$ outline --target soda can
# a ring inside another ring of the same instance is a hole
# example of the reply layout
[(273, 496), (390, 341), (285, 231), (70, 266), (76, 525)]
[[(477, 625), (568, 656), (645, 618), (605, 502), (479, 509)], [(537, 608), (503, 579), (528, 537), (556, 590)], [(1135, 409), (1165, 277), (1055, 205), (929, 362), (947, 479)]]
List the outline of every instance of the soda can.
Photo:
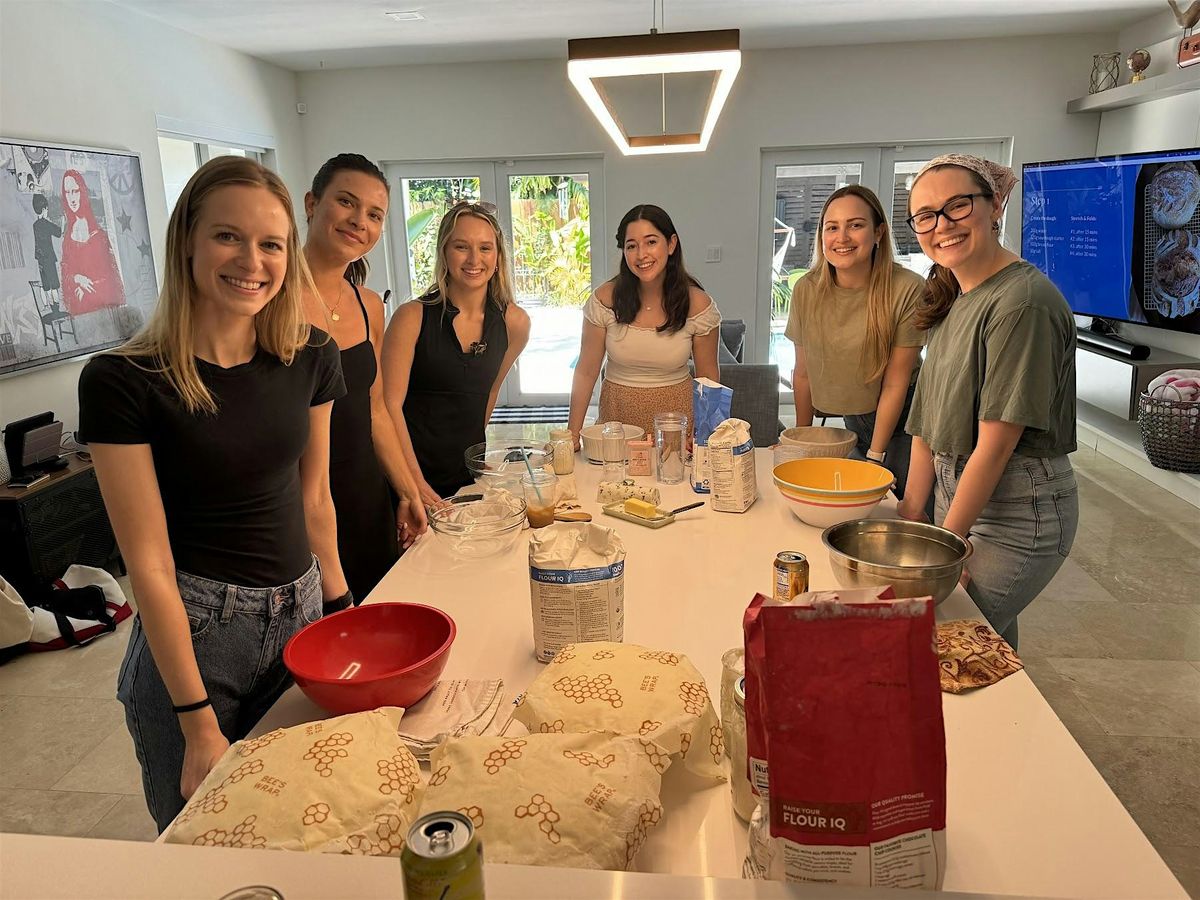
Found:
[(776, 554), (773, 566), (774, 585), (773, 598), (778, 601), (789, 602), (799, 594), (807, 592), (809, 587), (809, 564), (804, 554), (794, 551), (783, 551)]
[(439, 811), (422, 816), (410, 829), (401, 858), (406, 900), (484, 900), (483, 861), (482, 845), (469, 818), (457, 811)]

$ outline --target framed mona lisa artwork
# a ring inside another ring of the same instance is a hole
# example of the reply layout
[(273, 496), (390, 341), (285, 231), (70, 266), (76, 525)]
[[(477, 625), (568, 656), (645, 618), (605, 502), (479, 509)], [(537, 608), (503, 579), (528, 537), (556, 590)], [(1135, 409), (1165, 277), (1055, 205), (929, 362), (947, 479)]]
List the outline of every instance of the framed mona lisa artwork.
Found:
[(138, 331), (155, 306), (158, 291), (152, 254), (140, 159), (135, 153), (0, 139), (0, 377), (117, 346)]

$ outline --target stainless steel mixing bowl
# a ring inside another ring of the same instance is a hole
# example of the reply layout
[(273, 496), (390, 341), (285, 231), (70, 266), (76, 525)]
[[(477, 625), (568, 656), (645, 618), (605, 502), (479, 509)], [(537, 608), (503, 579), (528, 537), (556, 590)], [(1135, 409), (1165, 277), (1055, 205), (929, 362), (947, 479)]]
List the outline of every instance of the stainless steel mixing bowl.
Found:
[(834, 575), (841, 587), (850, 588), (892, 585), (898, 597), (916, 597), (932, 595), (937, 605), (947, 598), (960, 579), (964, 563), (973, 552), (970, 544), (953, 532), (935, 525), (904, 520), (861, 519), (828, 527), (821, 536), (828, 553)]

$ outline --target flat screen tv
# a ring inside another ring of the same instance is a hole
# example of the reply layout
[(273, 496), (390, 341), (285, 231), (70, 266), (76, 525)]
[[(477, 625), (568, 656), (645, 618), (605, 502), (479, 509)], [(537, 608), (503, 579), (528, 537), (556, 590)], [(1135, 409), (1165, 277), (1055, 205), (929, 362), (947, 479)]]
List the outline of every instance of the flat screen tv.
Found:
[(1179, 150), (1027, 164), (1023, 166), (1022, 255), (1046, 274), (1063, 293), (1075, 314), (1141, 324), (1200, 335), (1200, 148)]

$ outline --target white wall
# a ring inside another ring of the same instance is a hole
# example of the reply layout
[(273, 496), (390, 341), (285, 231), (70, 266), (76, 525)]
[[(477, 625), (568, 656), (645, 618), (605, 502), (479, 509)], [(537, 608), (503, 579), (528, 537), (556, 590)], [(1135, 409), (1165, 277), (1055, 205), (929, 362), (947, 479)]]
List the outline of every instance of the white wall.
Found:
[[(1101, 155), (1200, 147), (1200, 89), (1147, 103), (1102, 113), (1096, 151)], [(1151, 76), (1174, 70), (1178, 44), (1181, 32), (1168, 8), (1120, 33), (1117, 43), (1126, 53), (1141, 46), (1151, 52), (1152, 60), (1146, 75)], [(1119, 328), (1120, 333), (1131, 340), (1200, 358), (1200, 337), (1123, 323)]]
[[(754, 346), (761, 149), (869, 142), (906, 142), (976, 138), (1013, 138), (1014, 162), (1087, 156), (1095, 152), (1098, 116), (1066, 116), (1066, 101), (1086, 93), (1092, 56), (1115, 42), (1112, 34), (798, 49), (748, 52), (708, 153), (662, 157), (621, 157), (566, 80), (564, 60), (354, 69), (298, 74), (298, 96), (310, 109), (302, 121), (305, 161), (310, 171), (334, 153), (352, 150), (383, 161), (602, 153), (605, 158), (607, 225), (612, 232), (624, 211), (639, 202), (657, 202), (671, 213), (683, 237), (690, 267), (717, 299), (726, 317), (744, 317), (751, 329), (747, 346)], [(717, 265), (702, 262), (706, 245), (722, 245), (724, 258)], [(609, 242), (603, 249), (615, 266), (615, 246)], [(375, 284), (384, 269), (377, 261)]]
[[(277, 166), (290, 185), (303, 184), (306, 174), (301, 157), (294, 74), (105, 3), (4, 0), (0, 5), (0, 134), (7, 138), (20, 138), (131, 150), (140, 153), (155, 262), (161, 277), (167, 216), (157, 144), (155, 114), (277, 137)], [(0, 380), (0, 424), (51, 408), (71, 431), (77, 420), (76, 386), (82, 362), (75, 361)]]

